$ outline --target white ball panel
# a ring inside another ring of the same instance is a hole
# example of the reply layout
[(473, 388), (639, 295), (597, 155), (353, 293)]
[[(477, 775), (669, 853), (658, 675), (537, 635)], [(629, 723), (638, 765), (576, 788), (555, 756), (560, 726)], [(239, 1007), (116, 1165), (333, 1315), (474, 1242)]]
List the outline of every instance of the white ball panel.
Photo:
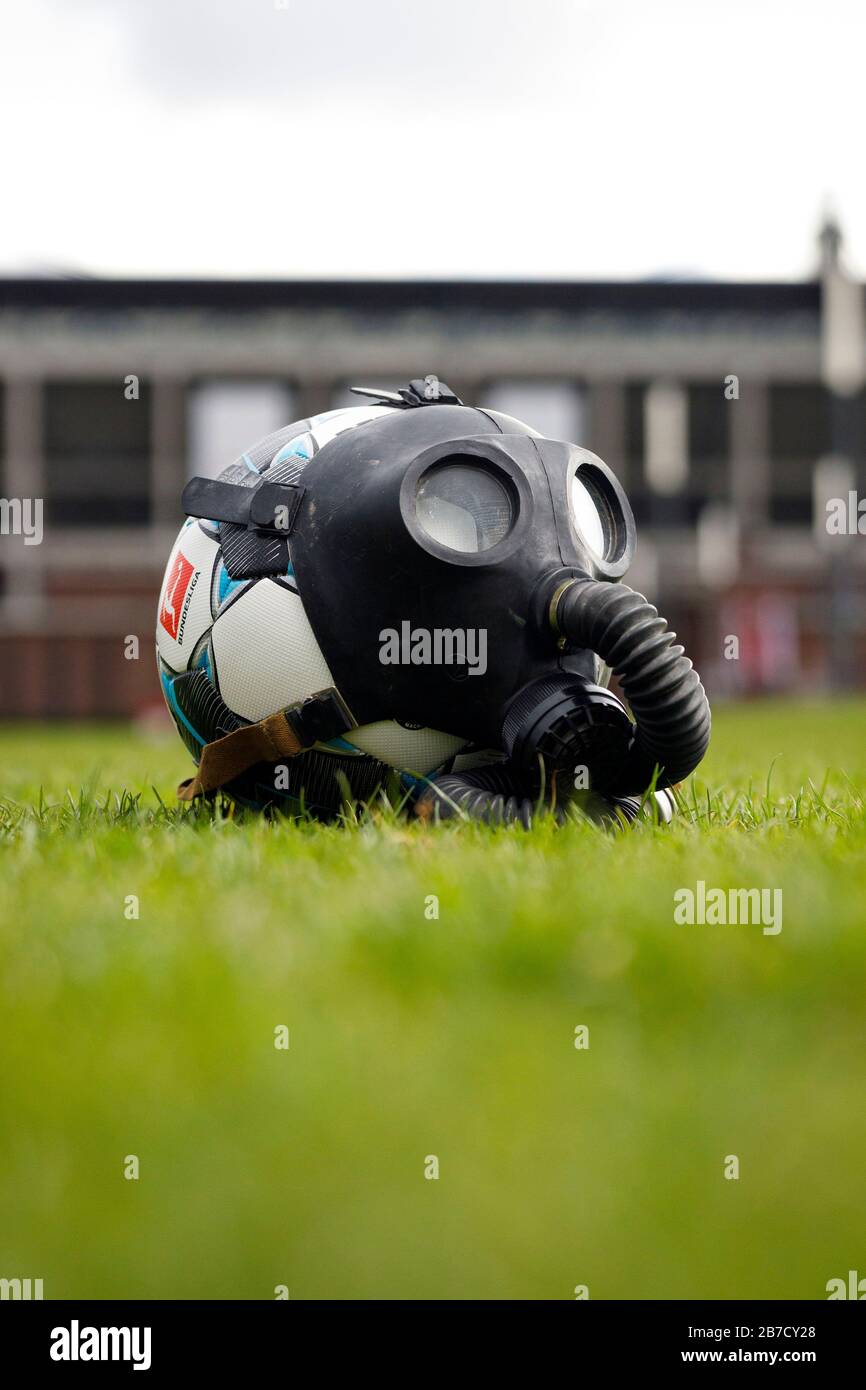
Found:
[(412, 772), (428, 773), (465, 746), (466, 740), (446, 733), (427, 728), (416, 730), (407, 729), (393, 721), (381, 721), (350, 730), (344, 737), (353, 745), (389, 765)]
[(298, 594), (265, 578), (255, 583), (219, 616), (213, 626), (212, 641), (217, 677), (222, 698), (233, 712), (245, 719), (257, 721), (320, 690), (333, 686), (334, 682), (314, 635)]
[(210, 593), (213, 569), (219, 554), (218, 542), (204, 533), (196, 521), (191, 519), (180, 531), (167, 566), (160, 595), (156, 630), (157, 650), (172, 671), (186, 671), (194, 648), (211, 623)]

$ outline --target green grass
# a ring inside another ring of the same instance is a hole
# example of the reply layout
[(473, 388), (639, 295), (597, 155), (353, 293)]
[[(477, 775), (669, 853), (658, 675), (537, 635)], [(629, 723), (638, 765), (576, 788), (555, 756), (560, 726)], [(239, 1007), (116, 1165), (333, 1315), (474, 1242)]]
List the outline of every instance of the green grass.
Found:
[[(0, 1005), (4, 1043), (0, 1103), (0, 1277), (43, 1277), (46, 1297), (272, 1298), (279, 1283), (295, 1298), (569, 1298), (584, 1283), (593, 1298), (824, 1298), (827, 1279), (866, 1267), (866, 1015), (866, 738), (866, 704), (769, 704), (718, 710), (712, 750), (675, 826), (605, 833), (583, 823), (525, 833), (455, 825), (426, 830), (378, 813), (346, 828), (192, 816), (174, 809), (173, 786), (189, 770), (182, 745), (111, 730), (8, 728), (0, 732)], [(770, 938), (756, 926), (675, 926), (672, 893), (700, 879), (712, 886), (782, 888), (783, 932)], [(140, 1180), (123, 1179), (127, 1154), (139, 1156)], [(272, 1045), (278, 1024), (291, 1029), (288, 1052)], [(437, 1155), (440, 1180), (424, 1180), (425, 1156)], [(728, 1154), (740, 1159), (739, 1181), (722, 1176)], [(578, 1024), (589, 1025), (589, 1050), (572, 1045)], [(439, 920), (425, 917), (425, 899), (439, 896)], [(123, 915), (128, 896), (139, 898), (139, 920)]]

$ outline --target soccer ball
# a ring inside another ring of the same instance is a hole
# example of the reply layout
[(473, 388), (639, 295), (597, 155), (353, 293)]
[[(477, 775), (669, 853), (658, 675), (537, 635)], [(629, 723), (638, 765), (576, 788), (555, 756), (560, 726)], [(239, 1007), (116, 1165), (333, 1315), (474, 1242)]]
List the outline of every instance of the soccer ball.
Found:
[[(335, 684), (306, 615), (290, 562), (283, 573), (251, 578), (230, 578), (226, 555), (233, 574), (243, 573), (244, 528), (189, 517), (181, 529), (167, 565), (160, 596), (156, 635), (158, 669), (165, 700), (180, 735), (196, 762), (205, 744)], [(276, 804), (294, 812), (304, 809), (326, 818), (335, 814), (345, 800), (346, 782), (355, 800), (371, 798), (393, 768), (407, 790), (445, 766), (465, 767), (478, 759), (460, 756), (468, 741), (452, 734), (385, 720), (351, 729), (351, 737), (338, 737), (281, 764), (256, 766), (225, 788), (234, 801), (259, 808)], [(268, 436), (220, 474), (222, 480), (252, 487), (264, 476), (273, 482), (295, 483), (313, 454), (343, 431), (359, 428), (390, 410), (388, 406), (372, 405), (331, 411), (287, 426)], [(285, 543), (275, 536), (276, 548)]]

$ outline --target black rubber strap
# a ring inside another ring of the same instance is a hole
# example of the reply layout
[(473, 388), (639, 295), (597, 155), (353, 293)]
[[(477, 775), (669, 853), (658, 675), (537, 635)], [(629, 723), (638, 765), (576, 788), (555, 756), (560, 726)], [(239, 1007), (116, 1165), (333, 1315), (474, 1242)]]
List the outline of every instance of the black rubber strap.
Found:
[(283, 535), (290, 534), (304, 491), (303, 485), (264, 481), (254, 487), (196, 476), (187, 483), (182, 496), (182, 508), (186, 515), (222, 522), (229, 522)]

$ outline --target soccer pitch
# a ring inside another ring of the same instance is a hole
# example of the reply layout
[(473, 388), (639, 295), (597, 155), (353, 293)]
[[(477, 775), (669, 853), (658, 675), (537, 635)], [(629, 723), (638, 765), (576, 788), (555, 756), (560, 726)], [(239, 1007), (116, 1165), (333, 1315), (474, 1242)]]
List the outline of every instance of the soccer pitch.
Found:
[[(273, 1298), (281, 1285), (295, 1298), (570, 1298), (584, 1285), (592, 1298), (825, 1298), (827, 1280), (866, 1268), (866, 1022), (865, 703), (767, 704), (717, 709), (711, 751), (674, 826), (605, 833), (583, 823), (524, 832), (455, 824), (430, 830), (378, 815), (346, 828), (175, 815), (173, 788), (190, 763), (175, 737), (155, 742), (117, 730), (7, 728), (0, 733), (4, 799), (0, 808), (0, 997), (5, 1056), (0, 1087), (0, 1276), (42, 1278), (46, 1298)], [(695, 887), (781, 891), (781, 928), (675, 922), (675, 893)]]

